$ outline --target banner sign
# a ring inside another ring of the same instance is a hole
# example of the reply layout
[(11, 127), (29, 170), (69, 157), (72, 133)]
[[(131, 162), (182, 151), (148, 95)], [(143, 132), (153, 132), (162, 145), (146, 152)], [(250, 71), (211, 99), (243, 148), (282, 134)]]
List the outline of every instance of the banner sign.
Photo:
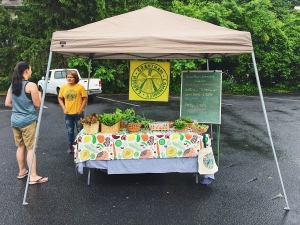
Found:
[(170, 62), (140, 61), (130, 60), (130, 67), (129, 90), (129, 100), (150, 101), (158, 101), (167, 102), (169, 97), (170, 73)]

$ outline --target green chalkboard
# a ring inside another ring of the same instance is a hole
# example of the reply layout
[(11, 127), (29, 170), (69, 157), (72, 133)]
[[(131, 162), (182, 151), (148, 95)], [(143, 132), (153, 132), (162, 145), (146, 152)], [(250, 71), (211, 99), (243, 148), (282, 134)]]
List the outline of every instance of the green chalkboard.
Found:
[(221, 106), (222, 84), (222, 71), (183, 71), (181, 79), (181, 89), (180, 112), (180, 117), (189, 117), (196, 120), (200, 123), (221, 124)]

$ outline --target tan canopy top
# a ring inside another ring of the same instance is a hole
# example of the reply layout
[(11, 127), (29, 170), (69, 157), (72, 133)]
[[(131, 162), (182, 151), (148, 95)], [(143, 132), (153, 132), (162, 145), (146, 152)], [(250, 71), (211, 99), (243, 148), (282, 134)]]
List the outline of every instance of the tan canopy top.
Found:
[(57, 31), (53, 33), (51, 44), (50, 51), (60, 53), (64, 55), (75, 56), (83, 58), (104, 59), (188, 59), (211, 58), (243, 54), (253, 52), (252, 42), (250, 33), (226, 28), (214, 25), (207, 22), (166, 11), (149, 6), (135, 11), (134, 11), (109, 18), (77, 28), (65, 31)]

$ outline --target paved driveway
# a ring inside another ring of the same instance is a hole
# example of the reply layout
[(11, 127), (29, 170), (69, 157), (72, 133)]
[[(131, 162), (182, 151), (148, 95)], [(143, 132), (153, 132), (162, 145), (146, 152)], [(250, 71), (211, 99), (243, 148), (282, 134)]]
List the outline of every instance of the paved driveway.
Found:
[[(281, 95), (265, 95), (265, 101), (275, 147), (290, 208), (287, 213), (284, 209), (286, 205), (266, 126), (259, 97), (251, 96), (222, 95), (221, 151), (219, 172), (215, 174), (216, 180), (208, 186), (195, 183), (195, 175), (175, 173), (160, 174), (109, 175), (97, 170), (91, 171), (91, 186), (87, 185), (87, 169), (83, 175), (76, 173), (73, 157), (66, 153), (67, 140), (62, 111), (55, 98), (47, 96), (40, 129), (40, 140), (37, 158), (39, 174), (49, 176), (49, 183), (29, 186), (27, 197), (28, 206), (22, 206), (26, 180), (16, 180), (18, 171), (15, 159), (15, 148), (10, 123), (10, 110), (4, 107), (4, 97), (0, 95), (0, 144), (0, 171), (0, 224), (10, 225), (27, 224), (156, 224), (168, 225), (213, 224), (223, 225), (232, 224), (274, 225), (278, 224), (295, 225), (300, 224), (300, 175), (299, 129), (300, 125), (299, 112), (300, 94), (283, 94)], [(179, 117), (179, 97), (170, 97), (169, 103), (128, 102), (128, 96), (101, 96), (88, 105), (88, 112), (111, 112), (116, 108), (125, 109), (131, 107), (135, 108), (137, 113), (156, 120), (171, 120)], [(216, 137), (215, 130), (213, 125), (213, 137)]]

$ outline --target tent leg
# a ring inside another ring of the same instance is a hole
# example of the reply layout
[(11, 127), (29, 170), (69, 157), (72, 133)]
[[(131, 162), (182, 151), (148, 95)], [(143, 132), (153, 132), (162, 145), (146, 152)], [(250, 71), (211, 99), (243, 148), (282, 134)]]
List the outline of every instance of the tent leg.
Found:
[(217, 124), (217, 165), (219, 166), (220, 151), (220, 124)]
[[(90, 80), (91, 68), (92, 70), (91, 65), (92, 61), (92, 57), (90, 57), (89, 62), (88, 72), (88, 76), (87, 91), (87, 95), (89, 95), (89, 86)], [(88, 101), (86, 105), (86, 110), (84, 110), (84, 116), (88, 115), (87, 114), (87, 111)]]
[(254, 52), (252, 52), (251, 57), (252, 55), (252, 60), (254, 68), (257, 84), (261, 101), (263, 111), (267, 127), (268, 133), (270, 140), (273, 153), (278, 171), (279, 176), (283, 191), (286, 203), (286, 207), (283, 209), (288, 210), (290, 210), (286, 194), (281, 173), (278, 162), (274, 146), (271, 134), (271, 132), (270, 128), (266, 111), (264, 101), (262, 92), (259, 78), (255, 59)]
[(88, 170), (88, 174), (87, 185), (90, 185), (90, 167)]
[(23, 201), (22, 205), (28, 205), (28, 203), (26, 201), (27, 194), (29, 181), (31, 172), (34, 155), (36, 146), (36, 142), (38, 137), (41, 120), (41, 117), (43, 109), (45, 97), (47, 86), (49, 73), (52, 57), (52, 52), (50, 52), (48, 62), (46, 76), (45, 81), (45, 85), (42, 98), (41, 105), (39, 111), (38, 119), (37, 124), (36, 132), (35, 133), (34, 144), (31, 158), (29, 168), (26, 184)]
[[(211, 133), (211, 140), (213, 140), (213, 128), (212, 123), (210, 127)], [(207, 57), (206, 61), (207, 67), (207, 71), (209, 71), (209, 61)]]

